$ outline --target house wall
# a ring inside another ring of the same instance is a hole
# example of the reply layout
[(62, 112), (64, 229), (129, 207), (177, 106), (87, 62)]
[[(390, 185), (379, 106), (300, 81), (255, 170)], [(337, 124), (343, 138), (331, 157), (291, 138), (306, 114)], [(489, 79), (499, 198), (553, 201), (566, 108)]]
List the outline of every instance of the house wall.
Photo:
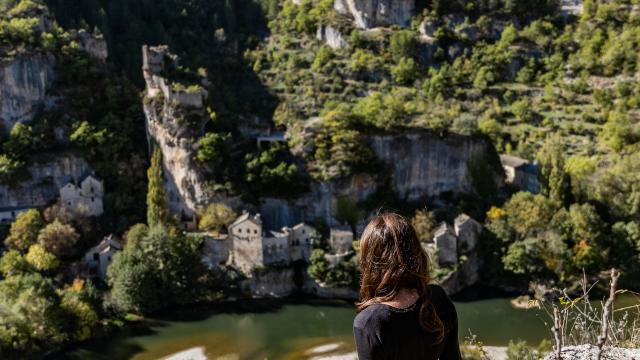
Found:
[(310, 226), (305, 224), (305, 225), (292, 229), (290, 236), (290, 257), (291, 261), (303, 260), (308, 261), (310, 257), (312, 249), (313, 241), (315, 234), (315, 229)]
[(229, 228), (229, 234), (233, 239), (233, 249), (232, 253), (233, 259), (233, 263), (241, 270), (246, 273), (250, 273), (254, 266), (264, 265), (262, 239), (262, 227), (250, 220), (246, 220)]
[(477, 246), (478, 242), (479, 235), (481, 231), (481, 225), (471, 219), (463, 223), (455, 225), (455, 229), (458, 239), (459, 245), (463, 251), (472, 251)]
[(280, 264), (287, 264), (289, 261), (289, 237), (284, 236), (280, 237), (267, 237), (263, 238), (263, 265)]
[(331, 229), (329, 242), (332, 249), (337, 253), (343, 253), (351, 251), (353, 247), (353, 235), (352, 231), (348, 230), (335, 229)]
[(457, 239), (453, 234), (445, 233), (434, 238), (435, 243), (438, 250), (438, 260), (440, 265), (452, 265), (456, 264), (458, 259), (457, 250)]

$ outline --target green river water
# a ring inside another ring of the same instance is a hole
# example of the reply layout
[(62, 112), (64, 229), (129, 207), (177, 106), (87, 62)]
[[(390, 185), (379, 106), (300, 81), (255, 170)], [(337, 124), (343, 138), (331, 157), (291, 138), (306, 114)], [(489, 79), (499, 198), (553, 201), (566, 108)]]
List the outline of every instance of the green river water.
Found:
[[(157, 359), (190, 349), (201, 349), (209, 359), (281, 359), (288, 360), (313, 358), (308, 351), (316, 347), (330, 344), (331, 353), (345, 353), (355, 350), (351, 336), (352, 322), (355, 315), (353, 306), (347, 302), (335, 301), (304, 301), (300, 302), (276, 303), (260, 302), (211, 306), (207, 308), (188, 309), (159, 320), (154, 320), (142, 329), (130, 329), (113, 337), (87, 344), (61, 356), (66, 359)], [(548, 317), (543, 310), (515, 310), (506, 297), (466, 302), (455, 302), (459, 317), (459, 333), (461, 340), (472, 332), (486, 345), (507, 345), (510, 339), (521, 339), (535, 345), (548, 336)]]

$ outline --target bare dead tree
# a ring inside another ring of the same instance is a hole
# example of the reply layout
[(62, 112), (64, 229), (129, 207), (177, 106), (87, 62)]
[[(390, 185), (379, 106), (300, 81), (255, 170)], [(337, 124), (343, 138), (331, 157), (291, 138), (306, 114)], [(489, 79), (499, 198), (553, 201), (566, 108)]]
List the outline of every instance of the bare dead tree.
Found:
[(596, 357), (597, 360), (600, 360), (602, 351), (608, 337), (609, 327), (609, 318), (613, 310), (613, 306), (617, 289), (617, 285), (618, 279), (620, 275), (613, 267), (611, 270), (611, 276), (610, 289), (609, 296), (605, 303), (603, 307), (601, 333), (598, 337), (597, 346), (598, 347)]
[(555, 343), (554, 348), (556, 356), (556, 360), (562, 360), (561, 353), (563, 345), (562, 342), (562, 334), (561, 336), (562, 329), (562, 324), (560, 312), (558, 306), (554, 304), (553, 307), (553, 317), (554, 323), (552, 329), (551, 329), (553, 333), (554, 337), (554, 341)]

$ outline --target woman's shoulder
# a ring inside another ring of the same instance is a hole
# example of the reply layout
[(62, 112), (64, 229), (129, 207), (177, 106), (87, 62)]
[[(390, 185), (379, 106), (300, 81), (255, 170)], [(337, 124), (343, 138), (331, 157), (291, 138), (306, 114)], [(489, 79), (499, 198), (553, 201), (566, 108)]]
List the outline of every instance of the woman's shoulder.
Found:
[(449, 297), (446, 292), (441, 286), (437, 285), (429, 285), (431, 292), (431, 301), (433, 305), (441, 319), (447, 322), (455, 321), (457, 317), (455, 306)]
[(381, 304), (374, 303), (358, 313), (354, 320), (354, 327), (359, 328), (369, 328), (379, 326), (385, 322), (389, 321), (391, 313), (388, 308), (388, 307)]

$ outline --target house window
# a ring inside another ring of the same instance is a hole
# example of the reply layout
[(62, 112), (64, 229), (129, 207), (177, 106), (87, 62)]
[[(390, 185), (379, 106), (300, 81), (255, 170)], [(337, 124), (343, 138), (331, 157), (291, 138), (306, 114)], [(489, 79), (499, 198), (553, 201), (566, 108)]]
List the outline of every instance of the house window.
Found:
[(307, 244), (309, 244), (310, 243), (309, 238), (307, 238), (305, 239)]
[(254, 234), (257, 234), (257, 230), (255, 228), (254, 230)]
[(94, 202), (95, 200), (93, 196), (91, 199), (91, 202)]
[(99, 255), (98, 253), (94, 253), (93, 256), (93, 260), (95, 261), (99, 261)]
[(71, 206), (71, 201), (68, 201), (68, 206)]
[(15, 216), (15, 211), (12, 211), (11, 213), (11, 217), (14, 218)]
[(303, 228), (302, 233), (303, 234), (305, 234), (305, 230)]

